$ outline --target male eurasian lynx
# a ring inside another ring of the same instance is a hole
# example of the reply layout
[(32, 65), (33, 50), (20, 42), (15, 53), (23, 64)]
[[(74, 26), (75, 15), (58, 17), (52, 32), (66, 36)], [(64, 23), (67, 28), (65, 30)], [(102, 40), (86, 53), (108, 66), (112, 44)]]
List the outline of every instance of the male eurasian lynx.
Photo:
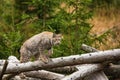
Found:
[[(36, 60), (40, 59), (44, 62), (49, 62), (50, 59), (49, 58), (50, 54), (51, 56), (53, 52), (52, 47), (52, 46), (57, 45), (61, 43), (62, 35), (60, 34), (55, 34), (52, 32), (45, 31), (43, 32), (38, 34), (25, 41), (21, 47), (20, 52), (20, 61), (23, 62), (27, 62), (31, 60), (29, 59), (33, 56), (34, 56)], [(46, 51), (48, 51), (48, 54), (45, 54)]]

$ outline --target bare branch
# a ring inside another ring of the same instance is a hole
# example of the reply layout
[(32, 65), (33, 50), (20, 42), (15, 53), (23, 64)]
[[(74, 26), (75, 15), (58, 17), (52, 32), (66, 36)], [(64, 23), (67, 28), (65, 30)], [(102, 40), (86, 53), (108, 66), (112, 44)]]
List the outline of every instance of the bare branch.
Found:
[[(92, 74), (88, 75), (90, 76), (85, 77), (85, 79), (83, 80), (108, 80), (108, 79), (104, 72), (103, 71), (100, 71), (96, 72)], [(96, 49), (85, 44), (84, 45), (83, 43), (81, 48), (86, 51), (89, 52), (96, 52), (100, 51)]]
[(2, 78), (4, 74), (4, 73), (6, 70), (8, 63), (8, 61), (6, 59), (3, 66), (3, 70), (2, 68), (0, 75), (0, 80), (2, 80)]
[[(27, 78), (31, 77), (35, 78), (39, 78), (45, 80), (59, 80), (64, 77), (64, 75), (56, 73), (55, 73), (48, 71), (42, 70), (38, 70), (40, 71), (32, 71), (23, 73), (27, 76)], [(15, 56), (11, 56), (8, 58), (9, 62), (16, 63), (20, 63), (20, 62)], [(15, 74), (9, 74), (4, 77), (4, 80), (9, 80), (15, 76), (18, 75), (17, 73)]]
[(74, 72), (78, 70), (76, 67), (77, 66), (64, 66), (66, 67), (61, 67), (50, 69), (47, 70), (50, 71), (60, 73), (67, 73), (65, 74), (69, 73), (69, 74)]
[[(86, 63), (101, 62), (103, 62), (107, 60), (110, 61), (108, 60), (113, 60), (120, 59), (120, 49), (113, 49), (115, 50), (110, 50), (97, 52), (86, 54), (78, 55), (74, 55), (66, 57), (61, 57), (52, 59), (52, 61), (48, 63), (47, 64), (40, 61), (31, 62), (23, 63), (19, 64), (21, 63), (9, 63), (8, 67), (7, 68), (5, 73), (17, 73), (15, 72), (19, 73), (29, 71), (35, 70), (48, 69), (59, 67), (74, 65), (76, 65)], [(1, 69), (3, 67), (0, 67), (0, 71)]]
[(97, 52), (100, 51), (96, 49), (85, 44), (82, 44), (81, 48), (86, 51), (89, 52)]
[(86, 76), (91, 74), (92, 73), (100, 70), (103, 69), (103, 66), (99, 64), (84, 64), (79, 66), (77, 67), (79, 67), (79, 71), (77, 71), (70, 75), (65, 77), (66, 78), (60, 79), (63, 80), (74, 80), (81, 79)]
[[(14, 56), (9, 56), (8, 61), (10, 63), (20, 63), (20, 61)], [(2, 78), (4, 79), (2, 80), (9, 80), (15, 76), (19, 74), (20, 73), (15, 73), (13, 74), (8, 74)]]
[(25, 72), (24, 74), (28, 77), (39, 78), (43, 80), (60, 80), (64, 77), (66, 77), (64, 75), (60, 74), (47, 71), (43, 70), (38, 70), (40, 71), (35, 71)]

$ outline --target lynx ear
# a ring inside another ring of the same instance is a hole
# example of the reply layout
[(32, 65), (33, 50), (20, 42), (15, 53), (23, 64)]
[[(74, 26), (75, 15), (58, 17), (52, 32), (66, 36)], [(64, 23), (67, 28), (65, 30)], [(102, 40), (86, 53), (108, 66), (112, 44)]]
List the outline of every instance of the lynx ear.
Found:
[(58, 37), (59, 37), (63, 38), (62, 34), (57, 34), (53, 33), (53, 38)]

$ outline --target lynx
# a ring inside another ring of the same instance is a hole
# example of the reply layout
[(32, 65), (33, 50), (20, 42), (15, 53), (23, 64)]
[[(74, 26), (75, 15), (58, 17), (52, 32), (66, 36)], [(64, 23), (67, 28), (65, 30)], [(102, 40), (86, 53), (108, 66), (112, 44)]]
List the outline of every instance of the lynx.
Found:
[[(50, 58), (49, 58), (53, 53), (52, 47), (56, 45), (59, 45), (61, 43), (61, 39), (63, 38), (61, 34), (56, 34), (52, 32), (44, 31), (44, 32), (37, 34), (29, 39), (25, 41), (21, 47), (20, 52), (20, 61), (22, 62), (26, 62), (30, 61), (31, 57), (34, 56), (35, 58), (35, 60), (42, 60), (44, 62), (49, 62), (50, 60)], [(46, 53), (47, 51), (47, 55)]]

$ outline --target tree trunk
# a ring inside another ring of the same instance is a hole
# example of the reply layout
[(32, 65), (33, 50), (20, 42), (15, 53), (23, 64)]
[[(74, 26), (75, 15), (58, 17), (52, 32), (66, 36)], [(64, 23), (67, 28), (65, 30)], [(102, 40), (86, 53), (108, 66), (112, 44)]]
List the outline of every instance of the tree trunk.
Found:
[[(103, 71), (99, 71), (97, 72), (96, 72), (92, 74), (87, 77), (86, 76), (84, 80), (108, 80), (108, 79), (104, 72)], [(86, 51), (89, 52), (97, 52), (100, 51), (94, 48), (89, 46), (88, 46), (84, 44), (83, 43), (81, 48)]]
[[(110, 50), (97, 52), (85, 54), (79, 55), (74, 55), (66, 57), (61, 57), (52, 59), (52, 61), (48, 63), (44, 63), (40, 61), (29, 62), (25, 63), (9, 63), (7, 68), (5, 72), (6, 73), (17, 73), (15, 72), (19, 73), (29, 71), (35, 70), (48, 69), (59, 67), (74, 65), (76, 65), (86, 63), (102, 62), (112, 60), (116, 60), (120, 59), (120, 49), (113, 49), (115, 50)], [(0, 66), (0, 71), (2, 70), (2, 66)]]

